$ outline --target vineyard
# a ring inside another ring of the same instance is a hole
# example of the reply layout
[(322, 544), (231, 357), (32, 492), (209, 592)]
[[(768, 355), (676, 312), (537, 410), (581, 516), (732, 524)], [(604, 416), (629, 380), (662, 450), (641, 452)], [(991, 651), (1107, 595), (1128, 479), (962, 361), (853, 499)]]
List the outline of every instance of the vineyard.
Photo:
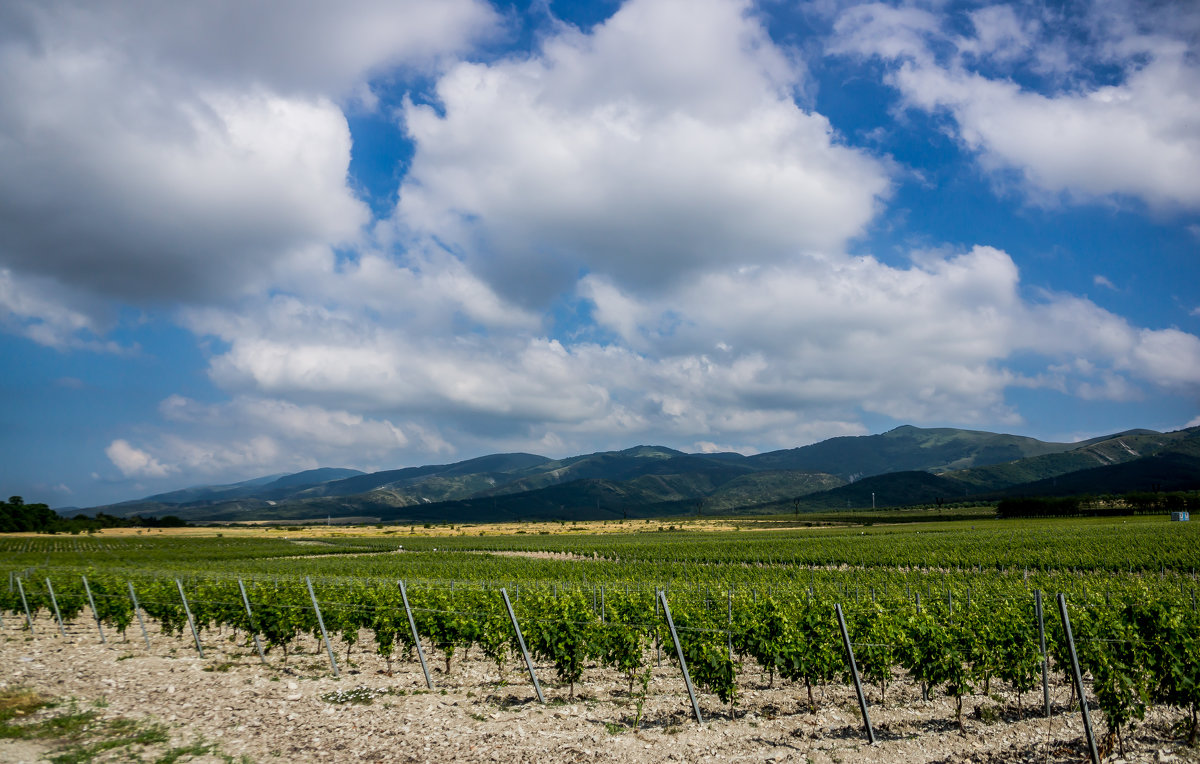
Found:
[(1179, 745), (1195, 746), (1200, 692), (1200, 622), (1196, 600), (1197, 534), (1188, 527), (1142, 518), (1135, 522), (944, 523), (915, 528), (843, 527), (756, 533), (648, 532), (586, 536), (382, 535), (318, 539), (129, 537), (0, 539), (8, 583), (0, 582), (2, 633), (38, 640), (115, 641), (154, 652), (165, 638), (197, 655), (233, 650), (280, 671), (315, 671), (340, 680), (370, 658), (385, 676), (415, 678), (430, 691), (449, 681), (466, 661), (482, 662), (488, 686), (524, 687), (528, 699), (570, 703), (595, 680), (618, 683), (621, 710), (613, 722), (633, 731), (655, 725), (664, 681), (695, 724), (762, 713), (743, 701), (762, 687), (792, 688), (797, 716), (816, 714), (860, 680), (857, 735), (874, 740), (870, 714), (913, 697), (950, 699), (944, 723), (963, 734), (970, 713), (1018, 720), (1096, 712), (1079, 741), (1078, 757), (1131, 754), (1147, 713), (1167, 714)]

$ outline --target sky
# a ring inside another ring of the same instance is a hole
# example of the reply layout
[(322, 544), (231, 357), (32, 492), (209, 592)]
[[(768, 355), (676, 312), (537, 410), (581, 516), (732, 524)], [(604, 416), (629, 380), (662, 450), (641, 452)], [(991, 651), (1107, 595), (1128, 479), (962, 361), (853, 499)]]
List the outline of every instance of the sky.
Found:
[(1167, 431), (1200, 424), (1200, 5), (1178, 2), (857, 2), (761, 0), (295, 1), (9, 0), (0, 5), (0, 492), (57, 507), (98, 505), (183, 487), (335, 465), (374, 471), (518, 450), (556, 457), (643, 444), (750, 454), (909, 425), (969, 427), (1066, 442), (1137, 427)]

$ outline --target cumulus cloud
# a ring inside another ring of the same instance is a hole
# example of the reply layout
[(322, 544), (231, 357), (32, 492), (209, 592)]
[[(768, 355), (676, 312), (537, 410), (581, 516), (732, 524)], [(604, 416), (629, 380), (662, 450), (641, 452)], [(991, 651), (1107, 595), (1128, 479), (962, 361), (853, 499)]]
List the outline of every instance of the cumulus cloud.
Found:
[(86, 295), (74, 293), (44, 279), (21, 277), (6, 268), (0, 268), (0, 327), (28, 338), (41, 345), (61, 350), (76, 349), (119, 354), (133, 352), (136, 348), (122, 346), (117, 342), (101, 339), (111, 326), (110, 311)]
[(269, 0), (248, 4), (232, 0), (214, 0), (193, 6), (120, 0), (98, 5), (63, 0), (15, 0), (4, 4), (0, 17), (9, 39), (34, 47), (47, 45), (64, 50), (88, 50), (132, 59), (173, 76), (239, 88), (251, 82), (280, 93), (345, 95), (375, 74), (406, 67), (426, 68), (443, 57), (466, 52), (479, 41), (499, 32), (502, 22), (493, 8), (482, 0), (441, 0), (435, 4), (416, 0), (347, 0), (334, 6), (319, 0)]
[[(1005, 399), (1012, 387), (1040, 387), (1095, 400), (1130, 400), (1154, 389), (1184, 391), (1200, 388), (1200, 339), (1176, 329), (1142, 329), (1080, 297), (1045, 292), (1023, 296), (1017, 264), (1002, 250), (980, 246), (943, 257), (923, 254), (906, 267), (891, 266), (869, 257), (822, 257), (792, 263), (708, 271), (649, 296), (593, 274), (580, 281), (579, 298), (592, 306), (592, 319), (613, 333), (614, 341), (558, 340), (515, 326), (486, 326), (474, 333), (415, 335), (401, 327), (386, 327), (350, 307), (319, 307), (285, 296), (232, 313), (216, 310), (194, 315), (193, 330), (218, 337), (227, 349), (212, 358), (209, 375), (238, 401), (220, 417), (280, 431), (293, 418), (318, 422), (335, 443), (347, 417), (364, 417), (347, 435), (371, 446), (373, 438), (391, 439), (392, 421), (402, 433), (425, 433), (395, 447), (398, 454), (420, 451), (430, 436), (466, 449), (555, 449), (558, 455), (604, 442), (618, 445), (649, 437), (680, 446), (720, 442), (757, 447), (787, 447), (842, 434), (861, 434), (864, 410), (902, 421), (1017, 424), (1021, 416)], [(303, 406), (265, 405), (264, 400), (306, 401)], [(338, 413), (311, 414), (304, 406), (323, 407)]]
[(0, 81), (0, 124), (7, 135), (21, 134), (21, 141), (0, 141), (0, 260), (15, 269), (116, 299), (152, 304), (161, 300), (211, 298), (259, 287), (272, 266), (308, 245), (352, 240), (367, 217), (366, 209), (345, 185), (350, 149), (349, 129), (340, 110), (326, 99), (286, 99), (266, 93), (202, 93), (160, 100), (128, 86), (127, 75), (114, 74), (103, 59), (63, 71), (60, 59), (36, 59), (8, 48), (3, 68), (11, 74)]
[(111, 442), (109, 446), (105, 449), (105, 453), (113, 464), (127, 477), (146, 478), (162, 478), (178, 470), (174, 466), (162, 464), (147, 452), (131, 445), (127, 440), (118, 439)]
[(331, 410), (313, 405), (299, 405), (285, 400), (239, 397), (228, 403), (207, 405), (178, 395), (171, 395), (160, 404), (160, 411), (168, 421), (212, 426), (227, 421), (237, 421), (258, 431), (270, 433), (276, 437), (307, 444), (328, 450), (355, 446), (365, 451), (386, 452), (405, 446), (409, 440), (400, 428), (386, 420), (373, 420), (342, 410)]
[(370, 216), (347, 183), (351, 135), (338, 101), (383, 67), (428, 65), (440, 56), (462, 50), (497, 25), (496, 15), (486, 3), (470, 0), (427, 3), (362, 0), (349, 7), (315, 3), (215, 3), (189, 4), (30, 2), (5, 3), (0, 24), (0, 164), (0, 266), (51, 279), (78, 290), (137, 304), (218, 299), (266, 286), (273, 272), (308, 248), (353, 242)]
[(408, 449), (431, 455), (452, 450), (446, 442), (419, 425), (401, 427), (388, 419), (374, 418), (340, 408), (295, 403), (286, 399), (240, 395), (221, 403), (206, 403), (175, 394), (169, 396), (159, 404), (159, 412), (170, 429), (134, 447), (124, 440), (114, 441), (107, 451), (111, 461), (128, 477), (160, 478), (183, 473), (198, 479), (229, 479), (231, 475), (249, 477), (268, 473), (303, 470), (322, 465), (366, 466), (392, 463)]
[[(1080, 297), (1044, 293), (1032, 299), (1022, 298), (1017, 267), (1007, 252), (978, 246), (965, 254), (919, 261), (907, 268), (894, 268), (870, 258), (816, 260), (806, 268), (778, 266), (708, 274), (653, 299), (639, 299), (589, 278), (584, 293), (597, 303), (596, 317), (650, 356), (692, 360), (691, 368), (703, 369), (693, 392), (722, 390), (748, 408), (818, 411), (823, 406), (860, 407), (901, 420), (1015, 421), (1016, 413), (1005, 403), (1004, 392), (1012, 386), (1052, 386), (1051, 378), (1091, 398), (1128, 399), (1142, 383), (1167, 390), (1200, 386), (1200, 339), (1175, 329), (1142, 329)], [(1031, 354), (1046, 359), (1045, 378), (1014, 371), (1013, 358)], [(1064, 377), (1049, 367), (1074, 358), (1087, 358)], [(671, 380), (674, 396), (686, 399), (688, 374)], [(620, 316), (627, 303), (642, 321), (632, 329)]]
[[(838, 18), (832, 52), (879, 57), (893, 65), (889, 78), (909, 107), (951, 115), (959, 138), (989, 170), (1015, 170), (1035, 192), (1084, 200), (1131, 195), (1161, 209), (1200, 208), (1200, 135), (1194, 127), (1200, 118), (1200, 68), (1196, 65), (1194, 41), (1167, 27), (1138, 31), (1132, 10), (1118, 25), (1104, 15), (1108, 7), (1101, 3), (1087, 8), (1095, 39), (1085, 64), (1117, 69), (1121, 75), (1112, 83), (1098, 84), (1093, 70), (1064, 64), (1063, 84), (1040, 90), (1022, 85), (1008, 70), (996, 75), (995, 65), (1021, 61), (1035, 71), (1053, 68), (1045, 61), (1032, 60), (1035, 51), (1063, 51), (1061, 40), (1043, 38), (1037, 19), (1021, 20), (1009, 6), (994, 6), (973, 12), (974, 36), (951, 36), (932, 13), (871, 3), (850, 8)], [(977, 66), (983, 58), (991, 68)]]
[[(650, 441), (699, 450), (781, 448), (865, 431), (864, 418), (919, 423), (1018, 424), (1010, 390), (1037, 387), (1095, 401), (1200, 390), (1200, 339), (1177, 328), (1143, 328), (1080, 297), (1024, 287), (1012, 255), (987, 245), (914, 255), (908, 264), (852, 255), (892, 189), (893, 163), (848, 144), (825, 117), (801, 106), (812, 84), (795, 54), (775, 42), (749, 0), (631, 0), (588, 31), (550, 22), (529, 53), (477, 61), (460, 55), (501, 23), (489, 5), (469, 0), (430, 3), (364, 0), (353, 6), (254, 4), (236, 30), (227, 27), (236, 4), (220, 0), (200, 6), (113, 4), (101, 11), (63, 2), (6, 4), (0, 14), (0, 126), (0, 323), (51, 348), (104, 348), (117, 303), (171, 307), (171, 316), (200, 339), (219, 401), (171, 395), (158, 407), (165, 429), (111, 442), (105, 453), (123, 475), (141, 480), (259, 474), (338, 463), (363, 468), (429, 461), (431, 456), (522, 449), (554, 456)], [(1088, 80), (1051, 23), (1012, 6), (974, 7), (953, 32), (930, 10), (874, 4), (842, 10), (831, 50), (882, 59), (906, 106), (948, 116), (955, 136), (989, 168), (1021, 174), (1031, 192), (1083, 199), (1133, 195), (1162, 208), (1200, 206), (1194, 56), (1159, 26), (1153, 35), (1106, 26), (1108, 82)], [(352, 149), (346, 111), (380, 106), (371, 84), (393, 79), (395, 66), (428, 73), (433, 91), (405, 99), (395, 116), (414, 145), (388, 219), (374, 222), (347, 177)]]
[(652, 290), (685, 274), (737, 261), (777, 262), (807, 250), (837, 250), (866, 227), (891, 184), (882, 163), (841, 143), (825, 116), (800, 109), (794, 100), (804, 73), (774, 44), (745, 1), (632, 0), (588, 34), (564, 27), (544, 40), (537, 55), (485, 63), (460, 63), (436, 83), (437, 106), (407, 103), (402, 117), (416, 150), (396, 209), (396, 235), (408, 238), (434, 237), (466, 260), (503, 293), (530, 303), (543, 302), (570, 285), (581, 269), (607, 276), (627, 287)]

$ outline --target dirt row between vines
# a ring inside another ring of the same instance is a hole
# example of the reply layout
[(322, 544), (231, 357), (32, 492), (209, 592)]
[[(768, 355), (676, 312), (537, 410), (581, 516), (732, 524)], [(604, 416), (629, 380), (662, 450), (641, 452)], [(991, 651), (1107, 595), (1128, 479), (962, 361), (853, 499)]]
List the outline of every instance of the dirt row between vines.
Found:
[[(654, 673), (639, 730), (632, 727), (635, 709), (624, 681), (604, 668), (589, 667), (573, 698), (554, 679), (551, 665), (536, 666), (548, 703), (538, 703), (522, 665), (510, 660), (501, 683), (495, 665), (474, 654), (455, 657), (448, 675), (437, 651), (428, 652), (435, 690), (428, 691), (417, 663), (397, 659), (389, 677), (366, 632), (347, 663), (345, 646), (335, 639), (341, 676), (333, 678), (323, 645), (307, 637), (283, 668), (281, 655), (268, 653), (268, 666), (230, 632), (201, 634), (205, 657), (199, 658), (191, 640), (162, 635), (152, 626), (148, 652), (135, 621), (125, 638), (109, 633), (107, 644), (100, 644), (93, 623), (81, 619), (69, 625), (65, 641), (51, 619), (37, 620), (33, 635), (7, 615), (0, 633), (0, 689), (20, 687), (96, 709), (103, 717), (162, 723), (169, 727), (172, 746), (213, 743), (221, 755), (207, 754), (192, 761), (446, 762), (604, 761), (609, 762), (737, 761), (776, 762), (1078, 762), (1087, 760), (1080, 715), (1065, 709), (1070, 691), (1058, 682), (1051, 687), (1056, 713), (1043, 719), (1040, 692), (1024, 695), (1025, 715), (1018, 715), (1016, 698), (994, 683), (991, 696), (973, 695), (964, 702), (964, 731), (957, 729), (952, 699), (922, 700), (919, 688), (904, 680), (890, 686), (881, 706), (878, 688), (868, 688), (871, 718), (880, 742), (868, 746), (852, 688), (838, 685), (817, 691), (818, 712), (806, 712), (804, 686), (776, 681), (772, 688), (755, 665), (741, 673), (737, 719), (713, 695), (700, 695), (704, 726), (696, 724), (679, 670), (665, 658)], [(1199, 752), (1183, 745), (1177, 729), (1182, 713), (1154, 708), (1134, 732), (1126, 734), (1126, 762), (1200, 762)], [(52, 750), (44, 744), (0, 740), (0, 762), (39, 761)], [(375, 695), (370, 705), (330, 702), (330, 693), (366, 687)], [(1122, 760), (1114, 751), (1106, 761)]]

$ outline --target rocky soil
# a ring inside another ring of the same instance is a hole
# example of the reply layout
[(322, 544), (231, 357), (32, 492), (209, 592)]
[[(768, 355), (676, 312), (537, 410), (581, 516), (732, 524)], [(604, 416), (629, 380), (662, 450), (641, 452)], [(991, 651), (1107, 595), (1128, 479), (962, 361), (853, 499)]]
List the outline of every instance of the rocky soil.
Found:
[[(1086, 762), (1080, 712), (1065, 709), (1070, 691), (1058, 683), (1051, 688), (1055, 712), (1048, 720), (1041, 715), (1041, 692), (1025, 694), (1023, 713), (1018, 712), (1016, 697), (994, 683), (992, 695), (973, 695), (964, 702), (964, 730), (958, 730), (952, 699), (921, 700), (920, 689), (903, 680), (890, 687), (881, 705), (878, 688), (869, 688), (870, 714), (879, 742), (868, 746), (853, 689), (836, 685), (817, 692), (818, 713), (806, 713), (804, 687), (778, 681), (771, 688), (756, 666), (744, 667), (736, 719), (711, 695), (700, 696), (705, 724), (696, 724), (678, 669), (664, 659), (654, 674), (639, 729), (634, 728), (635, 707), (624, 682), (607, 669), (589, 668), (574, 697), (554, 681), (550, 665), (536, 667), (548, 702), (538, 703), (522, 665), (511, 660), (501, 681), (495, 666), (476, 655), (456, 656), (448, 675), (438, 653), (427, 648), (435, 689), (427, 690), (418, 663), (397, 659), (390, 677), (366, 633), (347, 661), (345, 646), (335, 639), (341, 676), (334, 679), (323, 646), (308, 639), (283, 667), (281, 655), (269, 653), (264, 666), (253, 649), (229, 632), (201, 634), (205, 657), (200, 659), (192, 642), (151, 631), (148, 651), (135, 621), (125, 638), (111, 633), (102, 645), (91, 620), (71, 623), (64, 640), (51, 620), (36, 621), (33, 634), (7, 616), (0, 632), (0, 688), (21, 687), (98, 708), (106, 716), (161, 722), (171, 729), (172, 744), (215, 743), (220, 756), (208, 754), (193, 761), (445, 762), (608, 761), (901, 762)], [(1179, 729), (1183, 714), (1173, 709), (1153, 709), (1134, 731), (1125, 734), (1125, 757), (1112, 750), (1106, 762), (1200, 762), (1200, 752), (1184, 746)], [(41, 761), (48, 749), (37, 743), (0, 741), (0, 762)], [(1098, 710), (1092, 710), (1100, 739), (1105, 729)], [(341, 698), (370, 698), (370, 704), (337, 701)]]

